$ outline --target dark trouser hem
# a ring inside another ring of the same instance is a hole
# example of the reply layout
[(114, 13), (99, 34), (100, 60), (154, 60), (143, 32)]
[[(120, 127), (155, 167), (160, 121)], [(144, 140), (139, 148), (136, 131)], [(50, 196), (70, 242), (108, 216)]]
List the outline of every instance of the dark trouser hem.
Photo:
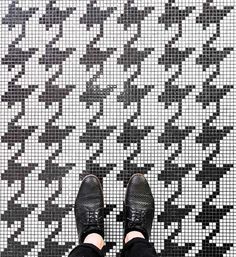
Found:
[(104, 253), (98, 248), (95, 245), (87, 243), (82, 243), (71, 251), (68, 257), (104, 257)]
[(142, 238), (135, 238), (131, 240), (126, 244), (125, 244), (123, 249), (121, 253), (121, 257), (155, 257), (157, 256), (156, 252), (154, 248), (146, 239)]

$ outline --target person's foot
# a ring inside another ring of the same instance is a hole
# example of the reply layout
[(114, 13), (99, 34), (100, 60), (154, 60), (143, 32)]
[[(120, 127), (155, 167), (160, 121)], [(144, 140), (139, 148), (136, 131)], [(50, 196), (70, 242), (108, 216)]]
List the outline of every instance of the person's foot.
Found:
[(83, 180), (80, 187), (75, 203), (75, 215), (79, 240), (80, 243), (83, 243), (85, 238), (90, 234), (95, 233), (99, 235), (104, 239), (104, 204), (102, 187), (100, 182), (96, 176), (92, 175), (87, 175)]
[(124, 206), (124, 230), (125, 241), (127, 241), (126, 237), (129, 232), (134, 231), (141, 232), (144, 237), (148, 240), (151, 234), (151, 230), (154, 214), (154, 199), (152, 195), (151, 190), (147, 181), (142, 174), (134, 174), (131, 178), (127, 187), (126, 196)]

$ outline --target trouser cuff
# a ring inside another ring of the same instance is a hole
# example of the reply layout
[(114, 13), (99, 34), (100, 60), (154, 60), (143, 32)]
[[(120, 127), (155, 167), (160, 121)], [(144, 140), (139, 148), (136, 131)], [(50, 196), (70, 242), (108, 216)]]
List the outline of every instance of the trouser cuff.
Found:
[(121, 252), (121, 256), (125, 256), (124, 253), (130, 249), (132, 246), (133, 248), (133, 245), (137, 243), (141, 243), (150, 247), (150, 243), (146, 240), (148, 239), (142, 238), (135, 238), (133, 239), (132, 239), (124, 245), (124, 246)]
[(83, 253), (86, 248), (93, 252), (94, 254), (94, 256), (103, 257), (104, 257), (104, 252), (95, 246), (95, 245), (87, 243), (83, 243), (74, 248), (70, 254), (69, 253), (69, 257), (73, 257), (78, 255), (79, 257), (79, 253), (81, 252), (82, 249)]

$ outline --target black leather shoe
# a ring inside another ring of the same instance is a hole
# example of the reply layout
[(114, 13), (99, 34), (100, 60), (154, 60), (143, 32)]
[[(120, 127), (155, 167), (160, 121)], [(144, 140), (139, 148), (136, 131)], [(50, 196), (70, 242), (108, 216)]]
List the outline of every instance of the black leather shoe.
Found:
[(75, 215), (77, 227), (79, 238), (80, 243), (82, 243), (87, 235), (91, 233), (97, 233), (104, 237), (104, 206), (103, 193), (101, 184), (99, 180), (96, 176), (92, 175), (87, 175), (83, 180), (80, 187), (75, 203)]
[(124, 239), (128, 232), (133, 231), (138, 231), (142, 233), (147, 240), (149, 240), (154, 214), (154, 199), (152, 195), (151, 190), (147, 181), (142, 174), (134, 174), (131, 178), (127, 187), (126, 196), (124, 206)]

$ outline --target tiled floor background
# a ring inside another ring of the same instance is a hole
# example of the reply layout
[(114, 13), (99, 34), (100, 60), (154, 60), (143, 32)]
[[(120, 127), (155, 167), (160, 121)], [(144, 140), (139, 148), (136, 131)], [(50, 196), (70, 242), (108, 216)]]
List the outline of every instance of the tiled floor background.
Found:
[(1, 24), (0, 29), (0, 88), (1, 92), (0, 147), (0, 194), (1, 198), (0, 249), (1, 257), (55, 257), (66, 256), (78, 242), (72, 207), (82, 178), (87, 173), (97, 174), (103, 184), (106, 206), (106, 226), (107, 256), (116, 256), (122, 246), (122, 202), (128, 179), (134, 172), (144, 173), (151, 185), (155, 198), (156, 210), (151, 241), (154, 242), (159, 257), (227, 257), (236, 257), (236, 171), (235, 136), (236, 116), (236, 86), (235, 37), (236, 5), (234, 0), (161, 0), (21, 0), (15, 1), (1, 0), (0, 5)]

